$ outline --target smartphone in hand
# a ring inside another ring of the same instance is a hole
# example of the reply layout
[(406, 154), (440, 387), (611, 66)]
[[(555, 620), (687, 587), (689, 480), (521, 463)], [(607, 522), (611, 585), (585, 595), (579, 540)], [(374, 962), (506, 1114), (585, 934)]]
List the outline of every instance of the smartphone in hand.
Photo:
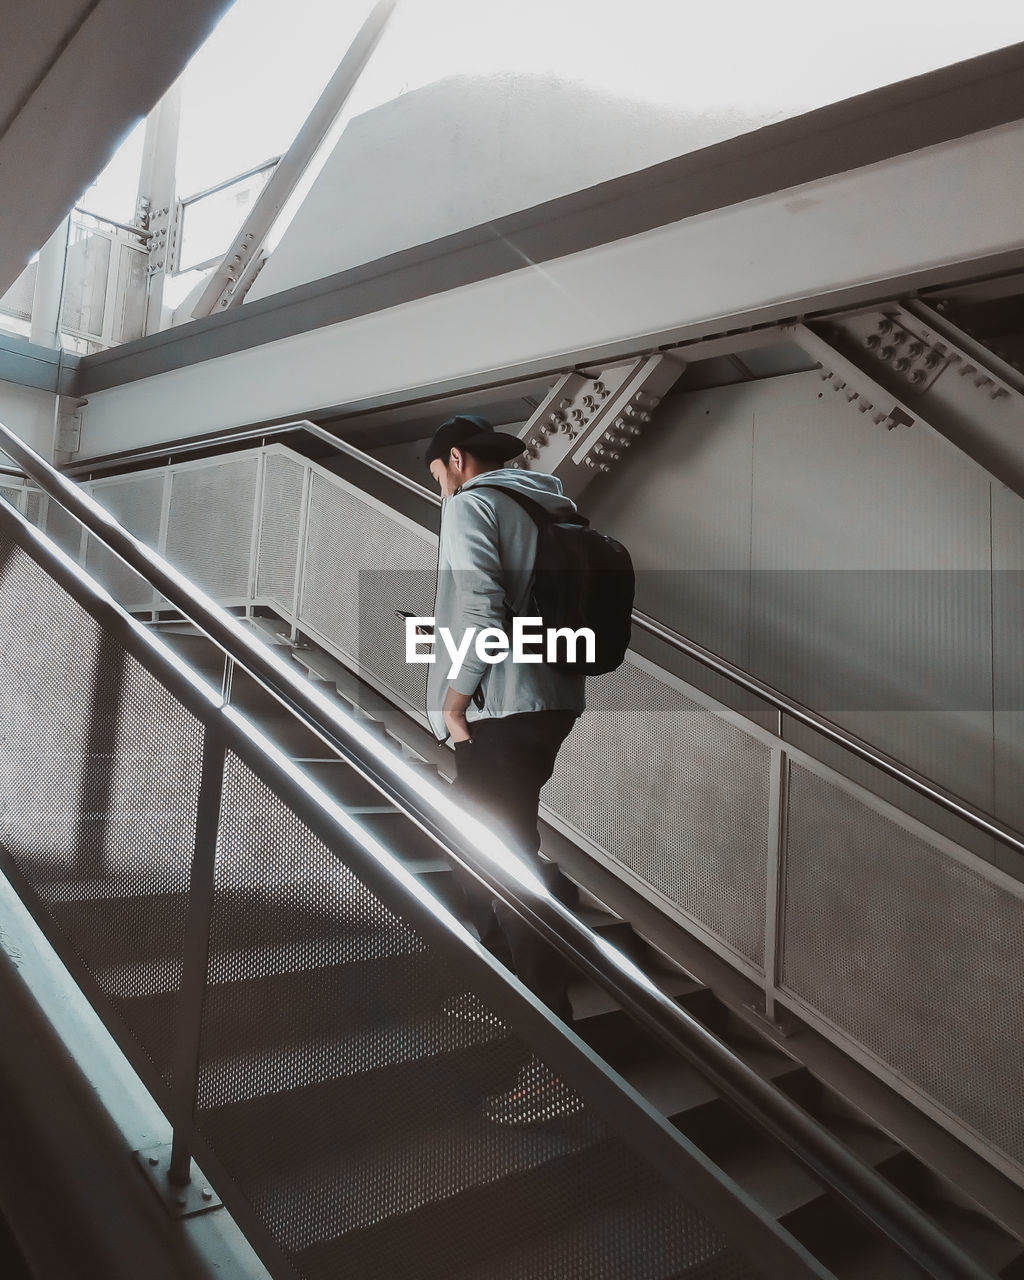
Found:
[[(416, 628), (417, 635), (434, 637), (434, 628), (418, 625)], [(411, 617), (418, 616), (408, 611), (396, 610), (394, 616), (403, 621)]]

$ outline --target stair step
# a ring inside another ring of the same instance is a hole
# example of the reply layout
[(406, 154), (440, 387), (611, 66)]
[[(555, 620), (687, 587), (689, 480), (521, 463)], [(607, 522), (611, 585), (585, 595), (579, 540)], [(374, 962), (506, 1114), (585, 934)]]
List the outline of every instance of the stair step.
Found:
[(471, 1188), (441, 1204), (429, 1204), (381, 1224), (305, 1251), (301, 1258), (305, 1272), (316, 1277), (417, 1275), (417, 1280), (513, 1280), (554, 1275), (589, 1278), (630, 1276), (630, 1280), (671, 1280), (684, 1274), (690, 1259), (698, 1264), (695, 1274), (712, 1275), (715, 1245), (705, 1238), (703, 1254), (691, 1244), (692, 1222), (687, 1220), (678, 1197), (666, 1193), (627, 1161), (610, 1177), (606, 1165), (587, 1169), (579, 1159), (569, 1174), (565, 1161), (554, 1161), (530, 1174), (509, 1177), (506, 1196), (499, 1198), (492, 1187)]
[[(412, 1128), (403, 1117), (396, 1125), (379, 1112), (380, 1125), (367, 1143), (342, 1149), (335, 1137), (332, 1114), (322, 1114), (317, 1144), (306, 1151), (304, 1163), (283, 1181), (251, 1165), (242, 1173), (240, 1190), (269, 1217), (289, 1218), (289, 1246), (299, 1250), (336, 1241), (347, 1232), (365, 1232), (378, 1227), (377, 1238), (393, 1242), (397, 1233), (395, 1218), (476, 1190), (475, 1211), (495, 1218), (517, 1201), (528, 1222), (544, 1212), (551, 1200), (551, 1185), (578, 1188), (586, 1172), (587, 1159), (600, 1136), (600, 1128), (579, 1114), (564, 1121), (517, 1129), (498, 1128), (483, 1116), (480, 1096), (462, 1096), (457, 1107), (446, 1107), (441, 1122), (425, 1116), (422, 1124)], [(214, 1148), (228, 1150), (233, 1139), (230, 1131), (205, 1128)], [(371, 1273), (356, 1268), (334, 1274), (390, 1274), (387, 1270)], [(547, 1166), (553, 1166), (550, 1178), (529, 1176)], [(298, 1202), (311, 1206), (307, 1214), (295, 1213)], [(462, 1235), (468, 1235), (464, 1204)], [(267, 1140), (281, 1133), (275, 1124)], [(418, 1258), (426, 1253), (420, 1237)]]
[(920, 1202), (925, 1210), (940, 1228), (960, 1244), (970, 1256), (994, 1273), (1000, 1273), (1024, 1255), (1021, 1243), (981, 1215), (940, 1200)]
[[(423, 1022), (422, 1009), (439, 1009), (441, 1000), (434, 963), (425, 964), (422, 953), (371, 955), (357, 951), (349, 962), (329, 963), (332, 954), (325, 948), (323, 967), (298, 973), (276, 973), (239, 980), (212, 983), (206, 990), (204, 1052), (208, 1059), (246, 1058), (257, 1072), (261, 1054), (271, 1061), (282, 1049), (332, 1039), (337, 1028), (361, 1032), (382, 1031), (401, 1021)], [(119, 1008), (126, 1022), (138, 1031), (146, 1044), (155, 1043), (176, 1018), (177, 993), (161, 992), (119, 1001)]]
[[(200, 1125), (221, 1136), (228, 1135), (235, 1162), (259, 1167), (264, 1177), (275, 1171), (282, 1178), (304, 1165), (325, 1143), (324, 1126), (330, 1127), (330, 1144), (340, 1153), (373, 1144), (385, 1116), (388, 1127), (416, 1129), (458, 1118), (468, 1099), (481, 1099), (500, 1088), (504, 1077), (514, 1073), (527, 1055), (500, 1023), (467, 1022), (435, 1014), (434, 1018), (405, 1023), (373, 1036), (341, 1035), (318, 1046), (320, 1058), (327, 1053), (343, 1066), (338, 1075), (321, 1080), (296, 1053), (283, 1055), (271, 1087), (256, 1095), (246, 1093), (232, 1101), (200, 1106)], [(232, 1065), (244, 1070), (245, 1062), (225, 1059), (204, 1075), (205, 1098), (229, 1098), (238, 1085), (231, 1077)], [(393, 1051), (403, 1043), (416, 1045), (416, 1052)], [(261, 1086), (270, 1084), (270, 1076), (261, 1076)], [(267, 1145), (267, 1134), (274, 1134), (273, 1145)]]
[[(620, 1007), (614, 996), (606, 989), (595, 982), (582, 977), (570, 985), (569, 991), (575, 1022), (580, 1023), (618, 1011)], [(649, 973), (650, 978), (670, 997), (676, 998), (700, 989), (698, 984), (685, 975), (673, 972)]]
[(313, 781), (344, 807), (375, 807), (389, 804), (382, 793), (345, 761), (339, 758), (325, 758), (325, 747), (320, 743), (321, 750), (312, 758), (297, 758), (298, 765)]
[(834, 1200), (824, 1199), (810, 1204), (783, 1218), (781, 1225), (803, 1244), (822, 1265), (839, 1280), (921, 1280), (923, 1272), (911, 1263), (897, 1247), (875, 1233), (849, 1210)]

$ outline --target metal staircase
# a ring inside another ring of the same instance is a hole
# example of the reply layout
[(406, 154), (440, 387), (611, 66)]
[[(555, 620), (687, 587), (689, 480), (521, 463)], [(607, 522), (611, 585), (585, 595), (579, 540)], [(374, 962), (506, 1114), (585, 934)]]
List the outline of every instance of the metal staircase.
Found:
[[(39, 477), (70, 511), (149, 576), (153, 591), (202, 620), (208, 639), (165, 637), (190, 657), (186, 666), (13, 511), (0, 511), (5, 667), (3, 868), (166, 1113), (175, 1134), (170, 1149), (139, 1153), (171, 1212), (213, 1212), (220, 1196), (275, 1275), (528, 1277), (869, 1275), (1014, 1276), (1021, 1245), (732, 1011), (666, 951), (584, 893), (582, 921), (507, 866), (486, 832), (460, 817), (381, 727), (332, 704), (40, 463)], [(451, 857), (471, 869), (580, 967), (570, 1032), (533, 1000), (441, 906)], [(489, 1121), (482, 1106), (539, 1058), (566, 1086), (545, 1122), (516, 1129)]]

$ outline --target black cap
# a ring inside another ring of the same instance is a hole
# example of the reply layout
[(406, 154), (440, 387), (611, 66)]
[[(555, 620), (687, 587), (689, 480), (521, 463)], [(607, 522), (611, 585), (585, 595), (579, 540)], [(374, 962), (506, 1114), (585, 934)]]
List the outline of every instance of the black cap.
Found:
[(452, 417), (443, 422), (431, 439), (425, 454), (425, 464), (428, 470), (432, 462), (439, 458), (447, 464), (451, 447), (463, 448), (481, 459), (500, 462), (509, 460), (523, 452), (526, 444), (520, 438), (509, 433), (496, 432), (491, 424), (482, 416), (465, 414)]

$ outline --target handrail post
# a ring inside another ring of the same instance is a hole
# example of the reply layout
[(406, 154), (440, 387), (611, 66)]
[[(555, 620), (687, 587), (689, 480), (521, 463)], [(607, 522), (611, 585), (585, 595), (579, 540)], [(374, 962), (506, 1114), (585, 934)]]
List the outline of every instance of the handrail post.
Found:
[(171, 1082), (173, 1143), (168, 1179), (175, 1187), (186, 1186), (190, 1180), (192, 1127), (198, 1081), (201, 1029), (208, 965), (211, 915), (213, 906), (217, 841), (220, 819), (225, 759), (225, 741), (218, 725), (207, 723), (204, 733), (202, 767), (197, 809), (194, 851), (190, 874), (177, 1025)]
[(782, 956), (785, 880), (785, 858), (788, 794), (788, 753), (780, 746), (772, 748), (770, 769), (769, 820), (764, 949), (764, 980), (765, 1018), (774, 1022), (776, 1014), (775, 1006), (780, 964)]

